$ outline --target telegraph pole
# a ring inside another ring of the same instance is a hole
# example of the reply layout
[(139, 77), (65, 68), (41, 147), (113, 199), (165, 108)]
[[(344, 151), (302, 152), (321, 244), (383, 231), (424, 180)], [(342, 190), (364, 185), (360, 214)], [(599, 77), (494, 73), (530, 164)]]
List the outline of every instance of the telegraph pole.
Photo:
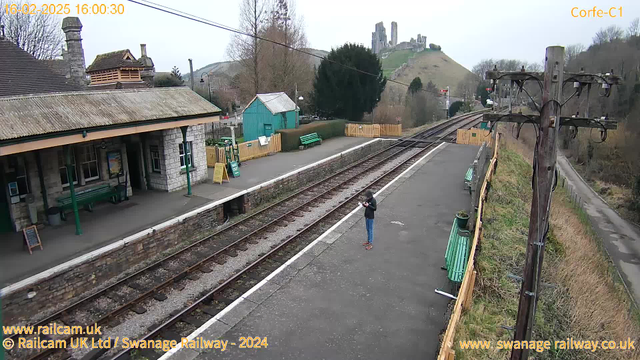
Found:
[[(530, 341), (535, 319), (536, 308), (540, 293), (540, 283), (546, 238), (549, 227), (549, 219), (552, 194), (556, 178), (557, 134), (561, 127), (566, 126), (600, 129), (602, 140), (606, 139), (607, 130), (617, 128), (617, 121), (610, 120), (591, 119), (587, 117), (561, 117), (561, 109), (565, 102), (575, 96), (580, 97), (583, 89), (587, 87), (587, 102), (592, 84), (602, 85), (605, 96), (611, 95), (611, 85), (620, 84), (620, 78), (610, 73), (603, 74), (573, 73), (564, 74), (564, 47), (552, 46), (546, 49), (544, 73), (527, 73), (524, 68), (519, 72), (502, 73), (495, 69), (487, 72), (486, 78), (491, 79), (498, 95), (500, 108), (502, 97), (499, 80), (510, 80), (510, 88), (515, 84), (522, 92), (525, 82), (531, 80), (542, 82), (542, 100), (540, 105), (534, 105), (539, 109), (540, 116), (526, 116), (520, 113), (516, 114), (511, 112), (511, 105), (507, 114), (495, 113), (484, 115), (484, 121), (518, 123), (518, 127), (530, 122), (536, 124), (537, 138), (534, 158), (533, 189), (527, 246), (515, 328), (514, 341), (520, 343)], [(511, 360), (528, 360), (529, 349), (512, 349)], [(562, 96), (564, 83), (572, 83), (575, 92), (563, 103)]]
[[(535, 155), (536, 160), (533, 178), (533, 192), (525, 264), (514, 337), (514, 341), (530, 340), (539, 293), (540, 278), (547, 232), (549, 228), (549, 216), (556, 165), (557, 149), (556, 135), (560, 124), (560, 117), (564, 63), (564, 48), (559, 46), (553, 46), (546, 49), (544, 77), (539, 129), (539, 140)], [(528, 359), (528, 349), (514, 349), (511, 355), (511, 360)]]

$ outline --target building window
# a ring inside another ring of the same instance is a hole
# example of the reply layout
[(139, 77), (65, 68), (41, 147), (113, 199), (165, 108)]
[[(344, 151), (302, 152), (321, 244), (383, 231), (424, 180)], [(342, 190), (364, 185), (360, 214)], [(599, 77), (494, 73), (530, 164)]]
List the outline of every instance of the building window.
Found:
[[(59, 170), (61, 182), (62, 186), (65, 187), (69, 186), (69, 182), (66, 165), (65, 157), (62, 150), (58, 150), (58, 154)], [(73, 183), (77, 185), (77, 176), (76, 163), (75, 154), (72, 150), (71, 155), (72, 171)]]
[[(161, 165), (160, 154), (158, 146), (151, 145), (150, 148), (151, 165), (152, 169), (153, 172), (160, 173), (161, 171)], [(182, 162), (182, 158), (181, 156), (181, 160)]]
[[(184, 143), (180, 143), (179, 146), (180, 162), (180, 166), (184, 168), (185, 166), (186, 168), (185, 160)], [(187, 156), (189, 163), (190, 166), (194, 166), (193, 165), (192, 142), (188, 142), (186, 143), (187, 147)]]
[(95, 147), (92, 145), (87, 145), (80, 147), (81, 168), (85, 181), (89, 181), (99, 179), (98, 160)]
[(10, 196), (18, 196), (22, 199), (31, 192), (29, 185), (26, 162), (23, 157), (13, 156), (9, 158), (9, 168), (7, 174), (6, 174), (8, 182)]

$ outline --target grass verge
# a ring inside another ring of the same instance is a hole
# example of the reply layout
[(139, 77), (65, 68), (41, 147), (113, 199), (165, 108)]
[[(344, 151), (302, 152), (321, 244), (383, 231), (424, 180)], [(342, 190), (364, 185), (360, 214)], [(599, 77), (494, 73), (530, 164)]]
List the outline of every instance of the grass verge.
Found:
[[(577, 340), (612, 340), (618, 342), (639, 339), (637, 314), (632, 308), (628, 297), (590, 224), (586, 215), (580, 210), (573, 206), (565, 189), (558, 187), (552, 200), (551, 225), (544, 256), (542, 282), (550, 285), (541, 288), (532, 340), (551, 340), (551, 349), (540, 352), (530, 351), (530, 359), (640, 359), (640, 350), (566, 350), (554, 349), (554, 341), (570, 338)], [(457, 359), (509, 359), (510, 351), (494, 348), (482, 350), (460, 350), (460, 340), (490, 340), (494, 345), (500, 340), (511, 341), (514, 333), (504, 328), (515, 325), (520, 283), (510, 278), (509, 274), (522, 275), (526, 247), (531, 199), (531, 175), (530, 150), (508, 142), (501, 147), (497, 172), (494, 176), (484, 215), (484, 237), (479, 246), (476, 267), (478, 273), (472, 306), (461, 318), (454, 342)]]

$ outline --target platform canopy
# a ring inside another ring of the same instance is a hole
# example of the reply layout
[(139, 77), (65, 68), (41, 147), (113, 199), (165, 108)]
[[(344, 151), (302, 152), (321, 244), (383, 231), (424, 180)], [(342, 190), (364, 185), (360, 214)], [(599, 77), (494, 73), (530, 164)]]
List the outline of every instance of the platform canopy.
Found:
[(0, 118), (2, 122), (0, 129), (0, 156), (105, 138), (180, 127), (218, 121), (221, 110), (198, 95), (187, 87), (136, 89), (100, 91), (86, 91), (0, 97)]

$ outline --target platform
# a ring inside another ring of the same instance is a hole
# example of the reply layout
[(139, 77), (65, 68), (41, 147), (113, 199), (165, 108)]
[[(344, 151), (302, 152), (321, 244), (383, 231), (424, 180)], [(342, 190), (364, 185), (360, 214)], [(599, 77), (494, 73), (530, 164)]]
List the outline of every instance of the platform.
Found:
[[(244, 162), (240, 170), (241, 176), (221, 185), (209, 182), (193, 185), (193, 196), (185, 197), (186, 190), (171, 192), (134, 190), (134, 195), (128, 201), (115, 205), (107, 203), (98, 204), (92, 212), (80, 211), (83, 235), (75, 235), (74, 221), (68, 221), (57, 227), (46, 227), (39, 231), (44, 250), (35, 249), (32, 255), (22, 248), (22, 232), (1, 234), (0, 247), (0, 288), (51, 268), (128, 236), (207, 204), (227, 197), (331, 156), (373, 140), (365, 138), (340, 137), (323, 141), (322, 145), (299, 151), (277, 154)], [(211, 172), (208, 179), (212, 179)]]
[[(464, 175), (478, 150), (477, 146), (444, 144), (376, 196), (378, 203), (374, 228), (374, 249), (367, 252), (362, 245), (366, 237), (362, 208), (355, 209), (351, 216), (333, 230), (322, 235), (305, 252), (274, 276), (251, 290), (193, 335), (207, 339), (229, 340), (227, 351), (178, 349), (164, 355), (162, 360), (249, 359), (405, 359), (434, 358), (438, 350), (438, 334), (446, 326), (445, 313), (449, 299), (435, 293), (434, 288), (449, 289), (446, 272), (441, 270), (450, 229), (456, 212), (470, 207), (470, 196), (464, 185)], [(240, 336), (268, 337), (267, 349), (238, 349)]]

